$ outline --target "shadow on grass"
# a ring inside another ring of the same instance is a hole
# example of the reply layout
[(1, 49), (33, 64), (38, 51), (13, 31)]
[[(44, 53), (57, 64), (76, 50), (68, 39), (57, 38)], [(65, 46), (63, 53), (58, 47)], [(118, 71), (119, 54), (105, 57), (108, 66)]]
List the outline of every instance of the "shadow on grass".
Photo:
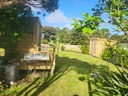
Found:
[[(99, 72), (103, 74), (107, 72), (109, 70), (108, 66), (100, 65), (98, 66), (94, 64), (90, 64), (86, 62), (82, 61), (79, 60), (74, 58), (75, 59), (71, 59), (67, 57), (57, 57), (56, 63), (56, 67), (54, 76), (52, 77), (47, 78), (39, 87), (32, 95), (32, 96), (36, 96), (38, 95), (46, 89), (51, 84), (62, 76), (64, 75), (71, 70), (75, 70), (76, 72), (80, 74), (84, 74), (89, 75), (90, 73)], [(77, 78), (82, 80), (85, 79), (84, 76), (83, 78)]]
[(92, 92), (92, 88), (90, 80), (88, 78), (87, 82), (88, 86), (88, 90), (89, 96), (93, 96)]
[[(61, 57), (57, 56), (56, 61), (56, 65), (55, 74), (53, 76), (49, 76), (46, 78), (45, 79), (45, 80), (36, 85), (32, 86), (32, 85), (37, 83), (39, 78), (36, 79), (30, 84), (18, 93), (16, 96), (19, 96), (23, 94), (24, 92), (25, 96), (26, 96), (30, 93), (29, 92), (33, 91), (31, 95), (32, 96), (37, 96), (47, 88), (48, 88), (50, 84), (51, 84), (61, 77), (63, 76), (71, 70), (75, 70), (78, 74), (82, 74), (89, 75), (91, 73), (98, 72), (102, 74), (105, 74), (109, 69), (109, 67), (104, 65), (99, 65), (99, 66), (94, 64), (90, 64), (84, 61), (79, 60), (75, 58), (71, 59), (67, 57)], [(81, 77), (77, 78), (80, 80), (84, 80), (87, 78)], [(29, 88), (29, 89), (27, 92), (26, 90)], [(92, 96), (91, 93), (90, 96)], [(89, 90), (91, 90), (90, 88)], [(37, 90), (34, 90), (35, 89)]]

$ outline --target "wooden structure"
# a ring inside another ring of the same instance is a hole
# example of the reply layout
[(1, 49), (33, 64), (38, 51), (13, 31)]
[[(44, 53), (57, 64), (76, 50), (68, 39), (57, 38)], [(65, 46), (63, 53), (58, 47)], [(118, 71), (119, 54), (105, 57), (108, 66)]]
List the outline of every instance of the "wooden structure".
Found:
[(41, 32), (42, 26), (40, 22), (39, 18), (36, 17), (32, 20), (34, 20), (34, 23), (33, 32), (28, 34), (22, 39), (17, 42), (17, 51), (20, 53), (18, 53), (20, 56), (20, 58), (23, 58), (24, 54), (27, 53), (38, 53), (38, 51), (41, 46)]
[[(16, 57), (16, 59), (20, 59), (23, 58), (25, 53), (37, 53), (39, 49), (41, 46), (41, 32), (42, 26), (38, 17), (34, 17), (31, 19), (33, 24), (30, 24), (34, 27), (29, 30), (32, 30), (32, 32), (26, 32), (25, 36), (23, 37), (14, 44), (10, 45), (5, 51), (5, 55), (7, 59), (11, 59), (15, 58)], [(12, 57), (13, 57), (13, 58), (9, 58)], [(14, 56), (15, 54), (16, 56)]]
[[(21, 62), (22, 66), (20, 66), (21, 71), (22, 70), (26, 70), (30, 71), (35, 70), (49, 70), (51, 75), (55, 74), (54, 73), (55, 66), (55, 62), (56, 58), (55, 59), (56, 56), (55, 51), (55, 47), (53, 46), (49, 46), (49, 48), (47, 47), (43, 48), (45, 47), (43, 46), (40, 47), (44, 50), (38, 51), (38, 54), (43, 55), (43, 58), (41, 59), (38, 58), (34, 59), (35, 58), (31, 59), (23, 59), (21, 60), (22, 64)], [(35, 55), (34, 53), (33, 55)], [(47, 57), (48, 55), (48, 59)]]
[[(101, 38), (91, 38), (90, 40), (89, 53), (91, 55), (96, 57), (100, 57), (102, 53), (105, 48), (105, 43), (107, 43), (109, 42), (105, 39)], [(109, 43), (112, 44), (112, 45), (116, 43), (117, 42), (113, 40), (112, 39)]]
[(13, 52), (14, 55), (12, 56), (16, 55), (16, 59), (18, 59), (20, 63), (20, 70), (30, 70), (34, 69), (39, 70), (37, 69), (42, 70), (50, 70), (51, 72), (51, 74), (53, 74), (55, 62), (55, 54), (54, 49), (51, 53), (48, 49), (49, 55), (49, 60), (23, 60), (21, 59), (24, 59), (24, 55), (27, 53), (34, 54), (32, 55), (37, 54), (42, 54), (42, 55), (44, 54), (42, 49), (42, 52), (41, 49), (41, 32), (42, 26), (38, 17), (33, 17), (33, 19), (32, 19), (34, 24), (32, 25), (34, 25), (32, 30), (33, 30), (32, 32), (28, 32), (24, 37), (16, 42), (17, 43), (8, 47), (10, 48), (6, 49), (6, 55), (7, 57), (11, 57), (10, 54), (12, 55)]

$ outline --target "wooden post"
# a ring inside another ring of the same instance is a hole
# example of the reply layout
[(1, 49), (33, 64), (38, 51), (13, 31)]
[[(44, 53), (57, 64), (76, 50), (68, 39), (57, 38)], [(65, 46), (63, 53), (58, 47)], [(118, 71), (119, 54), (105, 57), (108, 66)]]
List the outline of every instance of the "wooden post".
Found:
[(54, 51), (53, 56), (53, 64), (50, 71), (50, 75), (53, 76), (54, 74), (55, 67), (56, 61), (56, 55)]

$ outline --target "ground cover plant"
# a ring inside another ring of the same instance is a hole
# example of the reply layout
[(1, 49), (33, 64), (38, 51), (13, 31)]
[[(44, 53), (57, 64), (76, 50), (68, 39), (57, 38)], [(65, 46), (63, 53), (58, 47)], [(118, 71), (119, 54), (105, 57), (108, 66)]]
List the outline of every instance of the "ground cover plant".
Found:
[(119, 72), (109, 72), (109, 74), (107, 75), (100, 76), (100, 75), (94, 78), (93, 83), (95, 83), (95, 85), (97, 88), (92, 91), (94, 94), (97, 94), (101, 96), (103, 95), (104, 96), (128, 96), (128, 90), (127, 92), (128, 88), (128, 72), (125, 70), (124, 69), (122, 70), (117, 67), (118, 71)]

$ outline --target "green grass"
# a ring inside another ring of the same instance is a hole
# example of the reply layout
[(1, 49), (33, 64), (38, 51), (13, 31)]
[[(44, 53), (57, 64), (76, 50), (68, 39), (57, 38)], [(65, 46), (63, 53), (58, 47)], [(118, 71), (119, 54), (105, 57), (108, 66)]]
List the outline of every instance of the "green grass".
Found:
[[(92, 96), (89, 92), (90, 88), (88, 82), (88, 77), (95, 72), (99, 72), (101, 74), (107, 74), (108, 71), (113, 70), (111, 71), (116, 71), (116, 67), (110, 63), (109, 63), (98, 58), (95, 58), (89, 55), (85, 55), (77, 53), (67, 52), (59, 52), (59, 54), (56, 59), (56, 67), (54, 76), (51, 77), (49, 76), (35, 77), (32, 82), (27, 83), (23, 83), (18, 85), (18, 87), (13, 87), (0, 93), (0, 96), (7, 94), (5, 95), (8, 96)], [(93, 85), (92, 87), (94, 87)]]
[(0, 56), (4, 56), (5, 52), (6, 51), (2, 48), (0, 48)]

